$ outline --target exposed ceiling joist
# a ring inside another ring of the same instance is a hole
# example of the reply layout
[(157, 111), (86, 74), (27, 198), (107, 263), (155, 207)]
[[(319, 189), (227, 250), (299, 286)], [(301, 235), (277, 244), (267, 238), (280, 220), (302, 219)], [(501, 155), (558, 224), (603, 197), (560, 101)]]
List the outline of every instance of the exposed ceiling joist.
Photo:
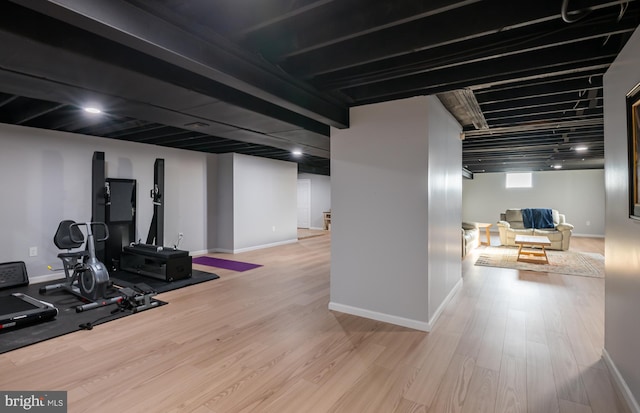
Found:
[[(564, 169), (603, 168), (603, 75), (640, 22), (640, 1), (572, 0), (564, 12), (560, 1), (508, 2), (497, 0), (264, 0), (249, 6), (236, 0), (16, 0), (0, 3), (0, 122), (212, 153), (235, 152), (296, 162), (300, 171), (330, 174), (330, 128), (348, 126), (348, 107), (429, 94), (455, 95), (461, 89), (472, 105), (454, 104), (451, 110), (464, 126), (463, 160), (470, 173), (531, 169), (544, 171), (561, 164)], [(79, 109), (86, 100), (99, 101), (105, 108), (103, 117), (87, 118)], [(589, 151), (577, 154), (577, 145), (587, 145)], [(305, 155), (293, 157), (292, 149), (301, 149)]]
[[(454, 9), (446, 13), (433, 15), (397, 26), (388, 28), (384, 26), (380, 29), (347, 41), (343, 41), (326, 51), (327, 47), (290, 58), (280, 64), (283, 68), (306, 78), (382, 60), (418, 52), (432, 48), (450, 45), (462, 41), (487, 36), (509, 30), (553, 20), (560, 18), (560, 8), (558, 2), (549, 0), (532, 2), (506, 2), (499, 0), (488, 0), (471, 4), (461, 9)], [(617, 2), (603, 3), (592, 1), (593, 6), (602, 9), (620, 4)], [(331, 55), (333, 59), (324, 59), (327, 54)], [(479, 18), (479, 16), (491, 16), (491, 18)], [(389, 42), (390, 37), (396, 41)]]
[(206, 42), (198, 37), (178, 29), (174, 26), (124, 1), (118, 0), (95, 0), (91, 2), (80, 0), (19, 0), (19, 4), (44, 14), (52, 16), (71, 25), (115, 41), (124, 46), (138, 51), (250, 95), (280, 106), (291, 111), (333, 126), (342, 128), (348, 126), (348, 112), (344, 106), (327, 98), (264, 64), (248, 53), (243, 53), (220, 36), (215, 43), (210, 41)]

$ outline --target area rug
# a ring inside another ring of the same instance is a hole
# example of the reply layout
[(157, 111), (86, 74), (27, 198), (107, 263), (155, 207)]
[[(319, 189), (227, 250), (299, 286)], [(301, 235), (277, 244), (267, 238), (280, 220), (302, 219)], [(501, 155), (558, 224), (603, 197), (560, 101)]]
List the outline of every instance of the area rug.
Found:
[(249, 270), (263, 266), (261, 265), (218, 258), (206, 256), (201, 256), (192, 259), (192, 263), (224, 269), (228, 269), (234, 271), (241, 272)]
[(597, 253), (589, 253), (569, 251), (561, 251), (547, 250), (549, 264), (542, 264), (522, 262), (517, 261), (517, 256), (518, 248), (500, 247), (487, 247), (481, 253), (475, 264), (479, 266), (487, 266), (539, 272), (555, 273), (600, 278), (604, 277), (604, 256)]

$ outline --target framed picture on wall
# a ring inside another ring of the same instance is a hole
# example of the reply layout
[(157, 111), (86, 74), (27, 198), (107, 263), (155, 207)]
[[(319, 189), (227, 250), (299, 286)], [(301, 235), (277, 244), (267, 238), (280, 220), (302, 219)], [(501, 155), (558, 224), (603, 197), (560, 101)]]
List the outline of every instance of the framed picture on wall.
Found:
[(629, 217), (640, 220), (640, 192), (639, 188), (640, 178), (640, 90), (640, 84), (638, 84), (628, 93), (626, 98), (627, 112), (628, 147), (629, 189)]

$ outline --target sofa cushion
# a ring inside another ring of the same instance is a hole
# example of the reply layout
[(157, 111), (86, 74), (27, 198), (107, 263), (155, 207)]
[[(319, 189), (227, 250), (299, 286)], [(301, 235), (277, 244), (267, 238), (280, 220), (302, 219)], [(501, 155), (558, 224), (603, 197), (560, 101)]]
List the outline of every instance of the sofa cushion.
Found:
[(507, 221), (511, 223), (514, 221), (518, 221), (522, 222), (523, 221), (522, 214), (520, 209), (507, 209), (505, 215), (506, 221)]
[(523, 221), (522, 213), (520, 209), (507, 209), (505, 213), (505, 219), (510, 225), (512, 229), (525, 229)]
[(462, 254), (463, 258), (466, 254), (478, 245), (479, 237), (479, 231), (474, 223), (462, 223)]
[(529, 236), (533, 235), (533, 230), (531, 229), (515, 229), (511, 228), (506, 234), (506, 237), (507, 245), (515, 245), (515, 237), (518, 235), (525, 235)]
[(512, 229), (513, 237), (515, 238), (516, 235), (534, 235), (534, 233), (533, 229), (528, 228), (526, 229), (518, 229), (510, 228)]
[(462, 222), (462, 228), (465, 230), (477, 230), (477, 227), (475, 223), (469, 222)]
[(551, 230), (535, 229), (534, 234), (534, 235), (539, 236), (546, 236), (551, 242), (558, 241), (562, 241), (564, 235), (560, 232), (555, 230)]

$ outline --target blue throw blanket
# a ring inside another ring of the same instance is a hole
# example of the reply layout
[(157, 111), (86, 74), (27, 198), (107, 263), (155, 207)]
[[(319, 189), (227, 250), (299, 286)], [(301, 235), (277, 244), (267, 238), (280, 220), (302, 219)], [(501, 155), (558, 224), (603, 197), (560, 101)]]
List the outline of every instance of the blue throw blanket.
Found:
[(525, 208), (521, 210), (523, 218), (523, 224), (525, 228), (537, 228), (541, 229), (546, 228), (555, 228), (552, 215), (552, 210), (544, 208)]

